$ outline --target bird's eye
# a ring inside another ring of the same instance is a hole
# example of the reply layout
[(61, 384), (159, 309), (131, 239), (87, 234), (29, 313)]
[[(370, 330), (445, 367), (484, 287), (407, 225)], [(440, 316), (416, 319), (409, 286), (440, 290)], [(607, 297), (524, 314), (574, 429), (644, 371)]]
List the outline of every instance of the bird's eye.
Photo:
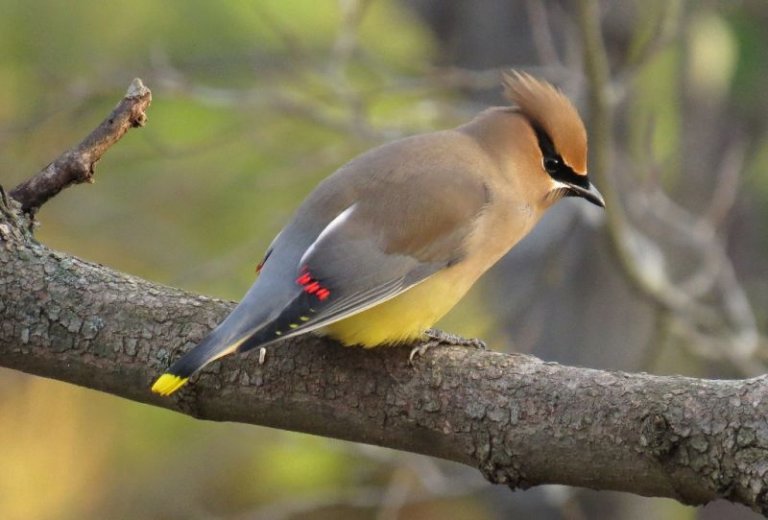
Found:
[(553, 157), (544, 157), (543, 162), (544, 167), (548, 172), (552, 172), (556, 170), (560, 164), (560, 162), (557, 158)]

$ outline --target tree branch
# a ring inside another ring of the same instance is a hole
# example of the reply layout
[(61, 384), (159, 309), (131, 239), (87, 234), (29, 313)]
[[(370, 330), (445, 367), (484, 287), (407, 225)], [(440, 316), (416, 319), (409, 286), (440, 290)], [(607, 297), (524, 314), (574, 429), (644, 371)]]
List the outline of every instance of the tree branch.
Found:
[(151, 91), (136, 77), (129, 87), (124, 97), (106, 119), (77, 146), (65, 152), (36, 175), (12, 189), (9, 195), (21, 203), (23, 212), (34, 214), (48, 200), (70, 185), (86, 182), (93, 182), (94, 165), (110, 147), (123, 137), (129, 129), (143, 126), (146, 121), (146, 110), (151, 102)]
[(230, 310), (233, 304), (164, 287), (53, 251), (36, 242), (8, 216), (18, 210), (3, 203), (0, 213), (0, 345), (0, 365), (69, 382), (209, 420), (242, 422), (299, 431), (430, 455), (478, 467), (489, 480), (516, 488), (555, 483), (673, 498), (688, 504), (702, 504), (721, 496), (767, 514), (768, 386), (765, 376), (741, 381), (718, 381), (607, 372), (545, 363), (533, 357), (446, 347), (432, 350), (410, 367), (407, 348), (372, 350), (345, 348), (313, 336), (304, 336), (270, 348), (264, 366), (253, 355), (227, 358), (209, 368), (172, 400), (150, 394), (149, 383), (169, 362), (194, 345)]

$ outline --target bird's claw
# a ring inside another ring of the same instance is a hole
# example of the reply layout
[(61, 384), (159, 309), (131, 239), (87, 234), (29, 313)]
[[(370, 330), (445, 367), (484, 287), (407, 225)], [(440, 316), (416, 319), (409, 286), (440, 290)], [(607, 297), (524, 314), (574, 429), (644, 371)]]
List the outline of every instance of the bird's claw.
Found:
[(414, 360), (415, 358), (423, 356), (427, 351), (430, 348), (437, 345), (438, 343), (434, 341), (429, 341), (419, 345), (415, 347), (410, 351), (409, 358), (409, 364), (412, 365), (414, 364)]
[(259, 355), (258, 360), (259, 365), (263, 365), (265, 362), (266, 358), (267, 350), (265, 347), (261, 347), (259, 351)]

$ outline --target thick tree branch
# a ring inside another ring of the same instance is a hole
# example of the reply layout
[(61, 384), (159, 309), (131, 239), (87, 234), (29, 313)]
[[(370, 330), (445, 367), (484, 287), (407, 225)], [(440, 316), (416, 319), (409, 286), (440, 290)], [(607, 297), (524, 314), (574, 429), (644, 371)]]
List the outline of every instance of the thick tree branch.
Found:
[(85, 138), (80, 144), (64, 153), (36, 175), (12, 189), (9, 195), (20, 202), (24, 212), (34, 214), (44, 203), (64, 189), (73, 184), (93, 181), (95, 163), (102, 157), (106, 150), (118, 141), (129, 129), (142, 126), (146, 123), (146, 110), (151, 102), (151, 91), (136, 77), (129, 87), (124, 97), (102, 123)]
[(34, 241), (8, 217), (19, 209), (3, 205), (0, 220), (0, 365), (77, 384), (206, 419), (245, 422), (379, 445), (443, 458), (478, 467), (489, 480), (518, 488), (554, 483), (674, 498), (688, 504), (702, 504), (721, 496), (767, 514), (768, 466), (768, 381), (763, 377), (740, 381), (715, 381), (608, 372), (562, 366), (521, 355), (510, 355), (459, 348), (432, 349), (412, 367), (408, 365), (408, 349), (351, 350), (309, 335), (270, 348), (265, 365), (259, 365), (255, 356), (231, 357), (213, 365), (171, 400), (151, 395), (149, 383), (169, 362), (198, 341), (233, 305), (164, 287), (53, 251)]

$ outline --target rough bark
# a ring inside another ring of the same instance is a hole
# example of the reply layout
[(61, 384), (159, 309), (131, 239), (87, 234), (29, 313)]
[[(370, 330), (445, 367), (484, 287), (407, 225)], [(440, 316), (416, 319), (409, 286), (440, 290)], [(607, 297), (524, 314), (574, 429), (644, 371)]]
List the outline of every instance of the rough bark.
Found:
[(768, 387), (765, 376), (736, 382), (607, 372), (542, 362), (534, 357), (454, 347), (434, 348), (409, 367), (407, 348), (368, 350), (346, 348), (310, 335), (270, 348), (264, 366), (252, 355), (228, 358), (206, 370), (173, 399), (156, 397), (148, 391), (151, 381), (174, 359), (193, 345), (226, 314), (233, 304), (162, 286), (50, 250), (32, 239), (14, 201), (3, 201), (0, 220), (0, 365), (65, 381), (210, 420), (244, 422), (379, 445), (443, 458), (478, 467), (490, 481), (520, 488), (549, 483), (628, 491), (642, 495), (671, 497), (688, 504), (702, 504), (719, 497), (744, 504), (765, 514), (768, 464)]

